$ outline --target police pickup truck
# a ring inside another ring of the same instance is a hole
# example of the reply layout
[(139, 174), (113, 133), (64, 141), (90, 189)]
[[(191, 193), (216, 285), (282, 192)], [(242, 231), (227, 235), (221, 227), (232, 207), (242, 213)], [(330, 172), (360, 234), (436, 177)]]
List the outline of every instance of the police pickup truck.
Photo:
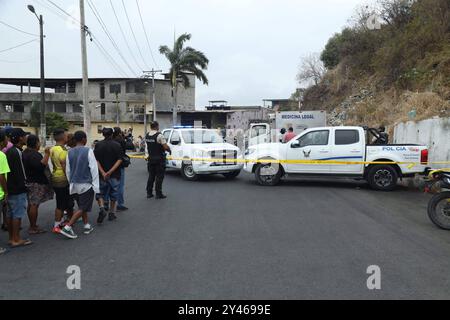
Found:
[(260, 185), (271, 186), (276, 185), (284, 175), (306, 175), (347, 177), (367, 180), (371, 187), (376, 190), (389, 191), (395, 188), (399, 178), (411, 176), (426, 172), (428, 161), (428, 151), (427, 146), (411, 145), (370, 144), (370, 131), (362, 127), (323, 127), (321, 128), (311, 128), (306, 130), (287, 143), (281, 143), (261, 144), (249, 147), (245, 152), (245, 161), (244, 170), (250, 173), (254, 173), (257, 181)]
[(199, 175), (216, 174), (221, 174), (228, 179), (233, 179), (239, 175), (243, 167), (242, 160), (243, 156), (239, 148), (231, 144), (224, 142), (224, 138), (215, 130), (201, 128), (185, 127), (176, 127), (171, 129), (167, 129), (162, 132), (168, 143), (172, 151), (172, 155), (168, 157), (167, 164), (167, 168), (171, 168), (181, 170), (181, 176), (187, 180), (193, 181), (197, 179)]

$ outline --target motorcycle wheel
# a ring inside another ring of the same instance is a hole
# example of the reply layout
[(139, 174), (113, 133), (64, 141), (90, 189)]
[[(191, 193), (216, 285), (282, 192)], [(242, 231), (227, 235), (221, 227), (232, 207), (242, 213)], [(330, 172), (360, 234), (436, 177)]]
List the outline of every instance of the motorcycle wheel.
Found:
[(446, 230), (450, 230), (450, 192), (442, 192), (433, 196), (428, 205), (428, 215), (432, 222), (437, 226), (442, 229)]

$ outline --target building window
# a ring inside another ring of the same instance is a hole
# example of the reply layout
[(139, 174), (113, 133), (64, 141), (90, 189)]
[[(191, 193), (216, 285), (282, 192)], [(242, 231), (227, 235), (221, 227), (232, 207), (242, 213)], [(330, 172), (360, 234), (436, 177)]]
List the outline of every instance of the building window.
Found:
[(131, 82), (126, 82), (126, 93), (134, 93), (133, 90), (133, 83)]
[(120, 94), (121, 92), (121, 85), (119, 84), (111, 84), (110, 87), (110, 93), (113, 94)]
[(73, 104), (72, 105), (72, 112), (75, 113), (82, 113), (83, 111), (83, 109), (81, 105), (83, 103), (79, 102), (81, 103)]
[(68, 89), (68, 93), (76, 93), (76, 83), (74, 82), (69, 82)]
[(139, 81), (135, 82), (126, 82), (126, 93), (136, 93), (140, 94), (144, 93), (144, 84), (142, 81)]
[[(46, 109), (45, 107), (46, 111), (47, 112), (54, 112), (53, 109), (53, 105), (51, 104), (46, 104)], [(40, 106), (39, 109), (40, 111)]]
[(100, 85), (100, 99), (105, 99), (105, 85), (106, 84), (102, 83)]
[(65, 113), (67, 112), (66, 105), (65, 103), (55, 103), (54, 108), (55, 106), (55, 112), (58, 113)]
[(136, 82), (135, 85), (135, 93), (139, 93), (140, 94), (144, 93), (144, 83), (142, 82)]
[(21, 103), (14, 103), (13, 108), (13, 112), (22, 113), (24, 113), (24, 105)]
[(102, 103), (101, 106), (101, 115), (105, 115), (106, 113), (106, 107), (105, 103)]
[(66, 93), (66, 84), (58, 84), (55, 88), (55, 93)]

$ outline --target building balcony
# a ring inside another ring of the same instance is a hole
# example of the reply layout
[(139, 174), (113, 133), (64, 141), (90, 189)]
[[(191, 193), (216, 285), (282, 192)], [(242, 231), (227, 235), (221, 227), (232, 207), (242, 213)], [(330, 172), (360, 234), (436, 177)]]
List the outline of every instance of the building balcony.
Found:
[[(40, 93), (0, 93), (0, 101), (28, 102), (38, 101), (39, 102), (41, 98)], [(67, 94), (63, 93), (46, 93), (45, 96), (46, 102), (77, 102), (82, 101), (82, 96), (75, 93), (71, 93)]]
[(0, 120), (3, 121), (18, 121), (22, 122), (30, 119), (30, 115), (22, 112), (9, 112), (11, 113), (5, 112), (1, 112), (0, 115)]

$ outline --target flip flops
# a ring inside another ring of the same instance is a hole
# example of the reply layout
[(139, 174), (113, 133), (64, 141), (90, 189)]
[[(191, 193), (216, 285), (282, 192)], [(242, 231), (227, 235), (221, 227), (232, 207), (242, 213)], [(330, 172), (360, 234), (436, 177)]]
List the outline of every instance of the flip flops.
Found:
[(10, 244), (10, 248), (13, 249), (17, 248), (22, 247), (28, 246), (33, 244), (33, 242), (31, 240), (27, 239), (28, 240), (24, 240), (22, 243), (15, 245)]
[(31, 235), (37, 235), (46, 233), (48, 231), (46, 231), (42, 229), (39, 228), (35, 230), (28, 230), (28, 233)]

